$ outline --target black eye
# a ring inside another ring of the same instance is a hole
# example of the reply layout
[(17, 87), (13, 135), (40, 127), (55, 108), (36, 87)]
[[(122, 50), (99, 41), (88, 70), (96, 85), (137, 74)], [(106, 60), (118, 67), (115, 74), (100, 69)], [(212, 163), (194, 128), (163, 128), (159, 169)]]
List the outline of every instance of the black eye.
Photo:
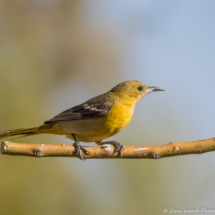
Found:
[(140, 91), (144, 90), (143, 89), (143, 86), (139, 86), (137, 89)]

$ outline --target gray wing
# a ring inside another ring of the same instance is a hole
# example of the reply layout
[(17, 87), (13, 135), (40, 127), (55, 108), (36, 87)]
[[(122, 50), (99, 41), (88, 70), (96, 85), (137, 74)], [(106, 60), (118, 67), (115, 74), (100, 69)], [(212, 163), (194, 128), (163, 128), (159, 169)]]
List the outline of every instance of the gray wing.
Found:
[(109, 99), (103, 98), (102, 96), (98, 96), (98, 97), (93, 98), (84, 103), (73, 107), (65, 111), (54, 117), (54, 118), (44, 122), (44, 124), (53, 123), (53, 122), (62, 121), (78, 120), (82, 119), (93, 118), (97, 118), (105, 116), (110, 110), (111, 109), (113, 105), (113, 101)]

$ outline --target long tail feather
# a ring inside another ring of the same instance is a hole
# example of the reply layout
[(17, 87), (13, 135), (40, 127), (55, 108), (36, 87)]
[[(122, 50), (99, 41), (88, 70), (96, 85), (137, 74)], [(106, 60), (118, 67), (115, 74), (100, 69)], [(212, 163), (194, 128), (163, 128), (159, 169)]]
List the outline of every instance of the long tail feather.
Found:
[(31, 135), (37, 132), (40, 127), (40, 126), (38, 127), (30, 128), (26, 129), (22, 129), (10, 130), (4, 132), (0, 132), (0, 139), (3, 138), (4, 138), (17, 135)]

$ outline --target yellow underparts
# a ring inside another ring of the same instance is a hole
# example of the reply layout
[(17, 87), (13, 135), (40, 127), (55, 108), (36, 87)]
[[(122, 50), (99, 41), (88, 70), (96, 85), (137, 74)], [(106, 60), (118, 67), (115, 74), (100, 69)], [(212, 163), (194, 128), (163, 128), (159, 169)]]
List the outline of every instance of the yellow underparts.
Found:
[(99, 118), (95, 118), (79, 120), (66, 121), (56, 122), (52, 129), (49, 129), (48, 133), (57, 134), (67, 135), (68, 138), (73, 139), (71, 134), (74, 134), (78, 141), (83, 142), (96, 142), (98, 145), (103, 140), (116, 134), (126, 127), (130, 121), (133, 115), (134, 109), (134, 104), (126, 104), (116, 101), (115, 101), (112, 108), (106, 116)]

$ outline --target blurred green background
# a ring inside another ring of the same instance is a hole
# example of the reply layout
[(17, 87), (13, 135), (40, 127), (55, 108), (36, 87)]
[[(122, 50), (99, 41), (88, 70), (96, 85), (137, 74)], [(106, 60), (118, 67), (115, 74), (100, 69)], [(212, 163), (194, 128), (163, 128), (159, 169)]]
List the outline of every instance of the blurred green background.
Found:
[[(122, 81), (131, 80), (138, 80), (150, 86), (155, 86), (166, 89), (164, 93), (157, 92), (149, 95), (138, 103), (131, 123), (120, 133), (109, 140), (116, 140), (125, 145), (148, 145), (165, 144), (171, 141), (190, 141), (215, 137), (214, 124), (215, 60), (215, 37), (214, 14), (215, 2), (211, 0), (199, 1), (147, 0), (143, 1), (65, 0), (29, 0), (8, 1), (2, 0), (0, 6), (0, 131), (37, 126), (59, 113), (92, 97), (107, 91)], [(63, 215), (70, 214), (149, 214), (163, 214), (163, 208), (174, 209), (214, 207), (215, 189), (213, 185), (215, 177), (214, 164), (214, 152), (201, 155), (193, 155), (153, 160), (88, 160), (84, 162), (73, 158), (41, 158), (0, 156), (0, 214), (34, 215), (41, 214)], [(36, 143), (73, 143), (63, 136), (39, 135), (13, 140), (17, 142)]]

